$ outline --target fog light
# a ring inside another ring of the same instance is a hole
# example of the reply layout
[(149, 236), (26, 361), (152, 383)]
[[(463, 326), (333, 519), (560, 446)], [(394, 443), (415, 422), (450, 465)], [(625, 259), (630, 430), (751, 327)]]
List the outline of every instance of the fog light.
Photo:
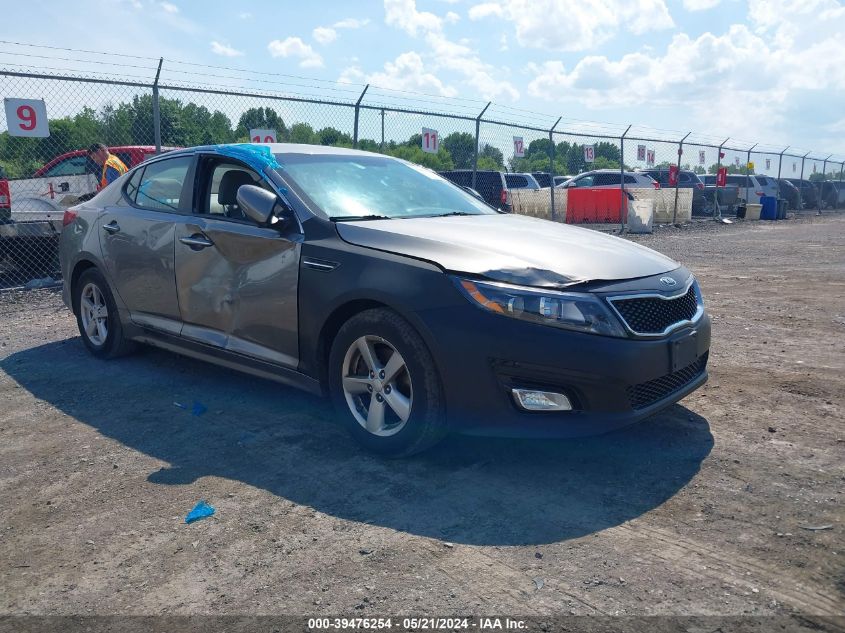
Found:
[(512, 388), (512, 394), (517, 404), (523, 409), (530, 411), (568, 411), (572, 410), (572, 406), (567, 396), (560, 393), (526, 389), (516, 388)]

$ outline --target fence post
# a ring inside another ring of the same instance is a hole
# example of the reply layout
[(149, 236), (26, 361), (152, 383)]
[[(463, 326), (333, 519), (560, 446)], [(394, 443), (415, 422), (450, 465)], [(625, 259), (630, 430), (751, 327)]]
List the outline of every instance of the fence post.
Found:
[(555, 193), (555, 183), (554, 179), (555, 173), (554, 159), (555, 155), (555, 144), (553, 138), (553, 133), (556, 127), (562, 118), (563, 117), (559, 117), (553, 126), (550, 128), (549, 133), (550, 146), (549, 150), (550, 168), (550, 200), (551, 220), (556, 222)]
[(476, 189), (477, 168), (478, 160), (480, 129), (480, 124), (481, 118), (491, 104), (489, 101), (476, 118), (475, 137), (472, 180), (472, 188)]
[[(790, 146), (788, 146), (780, 153), (779, 157), (778, 176), (778, 180), (779, 181), (781, 179), (782, 167), (782, 160), (784, 153), (788, 150)], [(778, 181), (778, 183), (778, 187), (780, 188), (780, 183)]]
[[(675, 184), (675, 195), (673, 213), (673, 217), (672, 224), (676, 224), (676, 220), (678, 201), (678, 188), (680, 177), (679, 174)], [(683, 151), (683, 143), (686, 139), (692, 132), (688, 132), (680, 141), (679, 144), (677, 165), (678, 167), (678, 171), (680, 171), (681, 158)]]
[(354, 117), (353, 144), (353, 148), (358, 149), (358, 140), (359, 118), (360, 104), (366, 93), (369, 87), (368, 83), (364, 88), (358, 99), (355, 104)]
[(158, 88), (160, 73), (163, 62), (163, 56), (159, 61), (152, 90), (153, 124), (155, 151), (156, 155), (161, 153), (161, 134), (160, 115), (159, 92)]
[[(748, 166), (750, 162), (750, 158), (752, 150), (759, 144), (757, 142), (747, 150), (747, 158), (745, 166), (746, 176), (746, 198), (750, 197), (748, 194), (750, 187), (750, 170)], [(751, 202), (748, 200), (746, 200), (746, 211), (747, 209), (747, 205)]]
[[(715, 219), (721, 219), (721, 208), (719, 198), (719, 187), (717, 186), (714, 191)], [(724, 146), (730, 139), (728, 136), (718, 147), (717, 156), (717, 170), (716, 174), (718, 179), (718, 173), (721, 168), (722, 150)]]
[(380, 150), (383, 154), (384, 151), (385, 135), (385, 111), (383, 107), (381, 110), (381, 139)]
[[(621, 136), (620, 141), (620, 207), (621, 219), (620, 234), (624, 233), (627, 217), (628, 206), (625, 192), (624, 159), (624, 139), (632, 125), (629, 125)], [(624, 200), (625, 206), (625, 213), (621, 213), (621, 205)]]
[(799, 211), (803, 211), (804, 207), (803, 202), (803, 186), (805, 163), (806, 157), (812, 152), (808, 152), (802, 157), (801, 172), (800, 177), (801, 185), (799, 188)]
[(821, 211), (821, 206), (822, 202), (821, 197), (822, 199), (823, 184), (826, 180), (826, 165), (829, 159), (831, 158), (832, 154), (824, 159), (823, 164), (822, 181), (822, 185), (819, 189), (818, 202), (818, 208), (819, 214)]

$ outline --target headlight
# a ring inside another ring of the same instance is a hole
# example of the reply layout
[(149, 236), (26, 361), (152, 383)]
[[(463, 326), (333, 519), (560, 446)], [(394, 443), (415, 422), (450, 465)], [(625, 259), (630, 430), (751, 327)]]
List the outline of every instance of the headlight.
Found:
[(501, 283), (487, 282), (452, 277), (453, 281), (460, 291), (474, 304), (491, 312), (518, 319), (565, 329), (608, 336), (625, 337), (626, 335), (622, 327), (600, 299), (590, 294), (535, 289)]

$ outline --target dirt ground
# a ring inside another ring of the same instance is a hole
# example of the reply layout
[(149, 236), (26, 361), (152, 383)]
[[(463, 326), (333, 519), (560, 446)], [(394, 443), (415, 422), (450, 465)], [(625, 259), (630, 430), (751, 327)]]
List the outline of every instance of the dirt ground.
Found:
[[(152, 349), (111, 363), (95, 360), (83, 349), (73, 319), (55, 291), (0, 292), (0, 614), (275, 614), (376, 616), (398, 614), (811, 615), (829, 617), (845, 614), (845, 227), (845, 216), (826, 216), (778, 222), (663, 229), (636, 240), (680, 260), (696, 272), (714, 321), (709, 383), (676, 406), (623, 432), (590, 439), (550, 442), (455, 438), (427, 453), (405, 461), (381, 460), (361, 452), (335, 423), (328, 403), (285, 387)], [(186, 526), (184, 516), (202, 498), (217, 508), (215, 516)], [(194, 401), (208, 410), (193, 416)]]

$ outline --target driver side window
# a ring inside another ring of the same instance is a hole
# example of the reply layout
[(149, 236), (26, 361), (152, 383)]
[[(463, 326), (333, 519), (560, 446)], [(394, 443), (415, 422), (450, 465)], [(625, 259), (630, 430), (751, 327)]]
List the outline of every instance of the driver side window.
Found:
[(588, 175), (590, 176), (585, 176), (575, 181), (575, 186), (579, 188), (593, 187), (594, 175)]
[(269, 189), (259, 175), (254, 171), (240, 164), (219, 162), (209, 166), (204, 192), (197, 213), (222, 218), (244, 221), (248, 221), (247, 217), (240, 208), (237, 201), (237, 190), (244, 185), (254, 185)]

